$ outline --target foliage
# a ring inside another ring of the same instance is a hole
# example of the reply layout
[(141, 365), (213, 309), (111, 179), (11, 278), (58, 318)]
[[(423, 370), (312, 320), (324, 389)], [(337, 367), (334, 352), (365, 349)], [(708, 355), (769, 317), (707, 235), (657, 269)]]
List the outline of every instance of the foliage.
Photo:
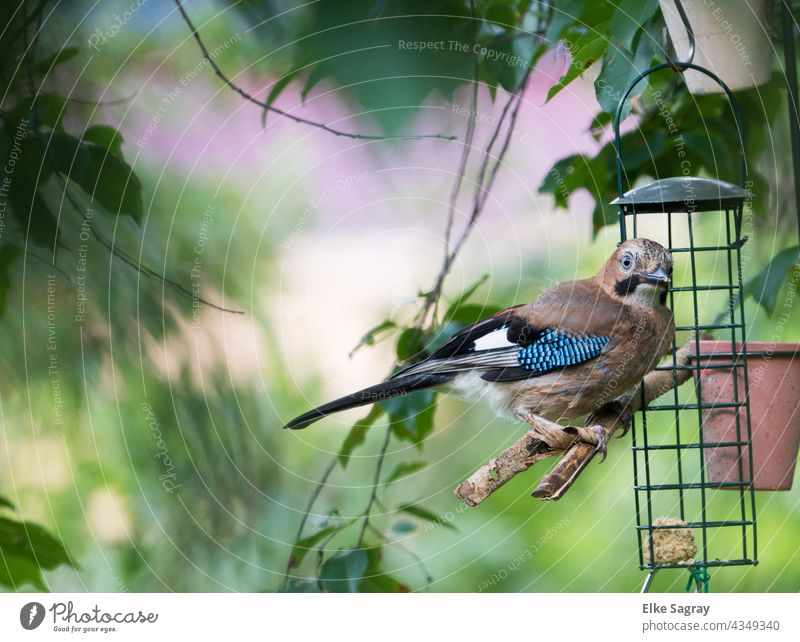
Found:
[[(323, 81), (343, 88), (364, 107), (376, 114), (384, 128), (399, 132), (413, 112), (408, 105), (421, 105), (432, 92), (452, 101), (453, 91), (471, 81), (477, 64), (479, 80), (494, 94), (499, 86), (509, 93), (518, 89), (528, 67), (546, 48), (532, 30), (548, 10), (544, 3), (528, 0), (402, 0), (374, 2), (370, 0), (357, 0), (348, 3), (326, 2), (312, 3), (304, 7), (302, 18), (297, 20), (293, 41), (300, 44), (293, 47), (285, 70), (271, 88), (267, 102), (271, 106), (287, 88), (298, 84), (303, 100)], [(270, 30), (269, 24), (260, 24), (262, 29)]]
[[(106, 239), (106, 228), (134, 230), (133, 235), (141, 244), (145, 216), (142, 181), (122, 153), (123, 135), (116, 127), (93, 121), (97, 113), (96, 106), (87, 119), (84, 102), (70, 97), (71, 88), (54, 81), (65, 69), (78, 70), (75, 59), (81, 52), (81, 47), (71, 46), (49, 53), (41, 53), (43, 43), (35, 26), (47, 2), (40, 3), (31, 15), (26, 15), (26, 3), (8, 3), (9, 22), (0, 39), (5, 54), (0, 65), (0, 78), (4, 79), (4, 94), (0, 110), (0, 158), (4, 159), (4, 180), (0, 194), (0, 203), (7, 226), (0, 238), (0, 314), (18, 257), (26, 253), (58, 268), (63, 257), (75, 252), (86, 240), (73, 232), (85, 226), (93, 243), (106, 248), (113, 256), (140, 274), (159, 280), (178, 294), (192, 298), (189, 290), (138, 260), (131, 259), (119, 245)], [(135, 225), (127, 226), (120, 217), (129, 218)]]
[[(761, 272), (751, 279), (744, 287), (745, 293), (753, 297), (765, 310), (770, 317), (773, 313), (777, 303), (778, 295), (784, 283), (791, 273), (797, 273), (800, 269), (800, 246), (792, 246), (778, 253)], [(796, 283), (796, 276), (791, 279)]]
[[(600, 109), (593, 123), (593, 136), (601, 144), (597, 152), (567, 156), (553, 165), (538, 190), (554, 197), (556, 207), (568, 209), (571, 194), (586, 189), (594, 200), (593, 227), (596, 234), (603, 226), (617, 224), (617, 212), (609, 203), (619, 195), (617, 183), (616, 152), (610, 134), (610, 126), (620, 100), (637, 75), (655, 62), (664, 62), (668, 53), (661, 48), (663, 19), (654, 0), (643, 2), (622, 0), (609, 18), (610, 4), (602, 11), (580, 11), (581, 2), (575, 2), (574, 14), (581, 17), (560, 27), (558, 37), (568, 42), (572, 60), (569, 69), (548, 94), (548, 100), (583, 74), (592, 79)], [(621, 137), (621, 153), (624, 169), (624, 191), (645, 179), (678, 176), (709, 176), (738, 184), (740, 175), (740, 141), (731, 107), (724, 95), (690, 95), (678, 73), (666, 70), (642, 79), (635, 87), (622, 112), (623, 120), (635, 106), (636, 128)], [(744, 146), (748, 163), (748, 189), (752, 197), (748, 205), (762, 218), (775, 217), (775, 211), (768, 176), (769, 168), (760, 166), (758, 161), (774, 148), (770, 132), (775, 119), (788, 108), (783, 78), (777, 74), (767, 85), (736, 93), (744, 116)], [(747, 288), (746, 295), (758, 294), (758, 300), (769, 310), (786, 279), (774, 277), (761, 281), (761, 289)]]
[[(2, 157), (9, 160), (8, 198), (10, 202), (12, 226), (9, 237), (4, 236), (2, 246), (25, 249), (28, 242), (55, 257), (57, 247), (69, 248), (61, 239), (60, 229), (79, 226), (86, 210), (69, 207), (64, 211), (53, 212), (51, 203), (67, 181), (81, 190), (90, 209), (96, 204), (103, 215), (113, 218), (125, 214), (138, 223), (143, 222), (142, 183), (122, 156), (122, 135), (113, 127), (98, 124), (90, 126), (77, 136), (65, 132), (64, 123), (70, 114), (70, 102), (66, 99), (53, 93), (40, 93), (26, 82), (21, 81), (11, 87), (10, 96), (17, 95), (16, 102), (0, 112), (0, 126), (2, 130)], [(42, 60), (27, 60), (33, 67), (46, 73), (53, 73), (55, 67), (68, 62), (74, 54), (74, 47), (72, 55), (52, 55)]]
[[(470, 79), (470, 66), (449, 47), (398, 56), (392, 44), (403, 38), (413, 42), (439, 42), (447, 32), (456, 43), (474, 41), (487, 55), (477, 55), (478, 80), (487, 86), (493, 99), (498, 86), (513, 93), (524, 77), (488, 59), (488, 52), (500, 50), (525, 60), (523, 68), (531, 66), (547, 51), (559, 45), (567, 48), (571, 63), (547, 94), (548, 102), (582, 76), (593, 80), (598, 106), (592, 133), (598, 143), (598, 151), (564, 157), (551, 168), (539, 190), (553, 196), (557, 208), (568, 209), (571, 194), (587, 188), (595, 201), (593, 224), (595, 233), (617, 221), (617, 212), (608, 204), (618, 195), (615, 149), (609, 135), (610, 124), (622, 96), (640, 72), (666, 56), (661, 40), (664, 24), (656, 0), (623, 0), (601, 3), (564, 0), (556, 4), (541, 41), (524, 35), (527, 13), (540, 10), (536, 3), (490, 2), (439, 2), (425, 8), (436, 15), (423, 23), (405, 19), (420, 9), (415, 2), (381, 3), (355, 2), (344, 12), (323, 3), (315, 5), (300, 37), (309, 39), (309, 46), (296, 49), (290, 68), (274, 86), (269, 98), (270, 105), (295, 81), (301, 81), (303, 98), (323, 79), (344, 88), (365, 107), (383, 114), (392, 113), (399, 105), (398, 96), (419, 104), (434, 89), (451, 99), (454, 88)], [(687, 92), (676, 73), (664, 72), (638, 82), (624, 106), (620, 116), (636, 115), (636, 127), (622, 137), (621, 146), (628, 187), (647, 177), (706, 175), (739, 181), (739, 141), (729, 103), (720, 95), (694, 97)], [(494, 313), (496, 309), (467, 302), (483, 279), (462, 294), (427, 326), (416, 321), (404, 326), (398, 319), (385, 319), (368, 331), (352, 352), (394, 336), (397, 364), (411, 363), (427, 356), (458, 329)], [(433, 428), (434, 394), (429, 391), (380, 401), (349, 433), (338, 456), (343, 467), (380, 419), (386, 419), (394, 437), (421, 447)], [(752, 158), (759, 158), (769, 142), (764, 130), (785, 103), (778, 79), (766, 87), (738, 93), (745, 114), (752, 116), (746, 124), (744, 144)], [(783, 252), (746, 290), (770, 312), (789, 268), (797, 262), (796, 249)], [(748, 186), (760, 211), (767, 211), (768, 184), (763, 171), (751, 162)], [(348, 560), (360, 571), (365, 565), (359, 549), (350, 549), (333, 555), (337, 570)], [(395, 509), (434, 522), (437, 516), (421, 506), (406, 504)], [(352, 52), (351, 42), (364, 43), (367, 52), (376, 47), (388, 48), (380, 62), (369, 53)], [(431, 74), (407, 89), (408, 78), (420, 76), (422, 68)], [(402, 80), (385, 78), (387, 60)], [(481, 22), (473, 31), (469, 17), (474, 9)], [(422, 293), (423, 301), (439, 293)], [(331, 586), (320, 580), (320, 587), (326, 591)], [(374, 91), (376, 82), (386, 91)]]
[[(420, 104), (453, 101), (454, 92), (476, 80), (493, 98), (520, 90), (531, 67), (549, 51), (567, 48), (571, 64), (547, 94), (553, 100), (581, 77), (593, 81), (598, 105), (593, 127), (597, 151), (560, 159), (539, 189), (553, 195), (557, 207), (568, 208), (570, 193), (587, 188), (595, 200), (594, 231), (617, 220), (607, 203), (616, 196), (614, 151), (608, 140), (610, 119), (622, 91), (642, 68), (664, 56), (661, 46), (662, 21), (655, 0), (625, 0), (597, 3), (574, 0), (557, 0), (555, 6), (531, 0), (418, 0), (337, 2), (325, 0), (296, 7), (289, 21), (265, 19), (256, 9), (283, 11), (273, 2), (239, 2), (234, 10), (255, 23), (247, 38), (264, 62), (265, 75), (275, 79), (265, 92), (267, 106), (279, 105), (291, 90), (305, 98), (334, 86), (350, 101), (371, 110), (387, 135), (405, 133)], [(428, 466), (424, 453), (433, 430), (437, 397), (431, 392), (382, 400), (351, 427), (332, 464), (356, 476), (360, 458), (381, 431), (386, 440), (371, 474), (370, 497), (363, 513), (325, 508), (321, 517), (306, 509), (296, 539), (279, 530), (274, 539), (290, 540), (284, 548), (258, 548), (250, 530), (239, 541), (225, 528), (263, 518), (268, 527), (294, 519), (297, 497), (280, 485), (265, 458), (286, 445), (272, 436), (275, 418), (264, 406), (263, 390), (233, 383), (227, 374), (209, 382), (213, 399), (193, 388), (188, 364), (168, 385), (159, 374), (115, 364), (124, 394), (106, 403), (100, 423), (135, 429), (142, 385), (154, 418), (173, 416), (175, 426), (162, 426), (165, 448), (185, 454), (176, 468), (202, 531), (230, 564), (229, 544), (254, 553), (241, 564), (262, 582), (265, 556), (289, 554), (283, 591), (410, 591), (408, 580), (386, 566), (388, 556), (405, 556), (430, 584), (430, 571), (403, 542), (412, 532), (455, 531), (453, 521), (432, 508), (434, 499), (407, 496)], [(85, 222), (89, 206), (99, 214), (91, 222), (94, 244), (107, 248), (102, 231), (112, 229), (150, 256), (143, 229), (153, 226), (165, 233), (167, 222), (151, 217), (144, 203), (150, 184), (121, 133), (124, 127), (69, 98), (72, 85), (62, 81), (79, 72), (84, 45), (43, 52), (49, 41), (26, 43), (34, 17), (9, 17), (10, 27), (0, 37), (4, 50), (2, 76), (9, 86), (0, 110), (0, 155), (17, 158), (9, 200), (9, 225), (0, 239), (0, 307), (6, 323), (17, 310), (10, 296), (24, 258), (35, 257), (55, 266), (78, 247), (74, 232)], [(695, 100), (667, 73), (639, 84), (627, 108), (637, 126), (623, 138), (628, 184), (655, 175), (680, 175), (683, 170), (667, 118), (678, 125), (692, 173), (736, 177), (736, 137), (725, 101), (712, 95)], [(500, 309), (477, 299), (487, 275), (446, 301), (440, 285), (419, 294), (415, 319), (398, 315), (380, 321), (363, 334), (352, 352), (392, 342), (397, 369), (433, 353), (452, 333)], [(130, 307), (99, 298), (96, 308), (106, 310), (115, 352), (135, 365), (149, 333), (166, 332), (161, 293), (110, 271), (102, 285), (119, 292)], [(7, 565), (0, 567), (0, 584), (45, 588), (41, 570), (74, 566), (62, 543), (35, 524), (0, 517), (0, 550)], [(109, 347), (87, 330), (70, 346), (82, 365), (84, 381), (65, 382), (74, 408), (94, 408), (90, 396), (105, 396), (108, 376), (102, 365)], [(785, 103), (777, 81), (760, 91), (739, 94), (749, 119), (746, 145), (754, 160), (768, 145), (767, 127)], [(778, 289), (797, 264), (797, 248), (780, 251), (764, 272), (748, 283), (747, 292), (769, 311), (775, 309)], [(187, 589), (195, 588), (186, 563), (192, 552), (209, 553), (189, 527), (171, 543)], [(153, 470), (152, 443), (134, 430), (122, 430), (125, 453), (138, 469)], [(478, 572), (491, 573), (500, 558), (485, 545), (487, 536), (502, 544), (513, 535), (498, 529), (476, 532)], [(525, 547), (538, 524), (517, 528), (530, 518), (530, 506), (499, 499)], [(143, 573), (138, 542), (114, 547), (115, 560), (129, 579)], [(560, 561), (561, 589), (584, 571), (563, 562), (569, 551), (557, 542), (540, 557)], [(769, 187), (756, 161), (750, 169), (758, 212), (764, 212)], [(167, 179), (158, 203), (192, 197), (204, 187), (196, 180), (186, 196)], [(295, 397), (295, 384), (276, 374), (269, 382), (275, 397)], [(404, 459), (385, 468), (388, 440), (400, 443)], [(251, 415), (268, 435), (243, 430)], [(84, 536), (83, 523), (70, 526), (72, 542)], [(150, 480), (147, 507), (174, 499), (155, 498)], [(135, 536), (146, 542), (153, 535), (138, 523)], [(263, 220), (249, 231), (237, 235), (258, 239)], [(133, 276), (156, 276), (134, 262)], [(131, 319), (135, 302), (143, 327), (133, 327)], [(162, 504), (164, 514), (175, 514), (174, 503)], [(79, 427), (69, 437), (83, 444)], [(225, 473), (233, 468), (247, 483)], [(20, 359), (11, 340), (6, 350)], [(286, 509), (276, 520), (274, 504)], [(231, 198), (230, 211), (242, 206)], [(93, 474), (108, 483), (102, 470)]]
[[(62, 565), (75, 568), (75, 564), (62, 543), (36, 523), (19, 521), (0, 514), (0, 584), (14, 590), (19, 590), (28, 585), (43, 591), (48, 590), (42, 575), (42, 570), (51, 570)], [(0, 511), (5, 512), (9, 509), (13, 510), (13, 504), (0, 496)]]

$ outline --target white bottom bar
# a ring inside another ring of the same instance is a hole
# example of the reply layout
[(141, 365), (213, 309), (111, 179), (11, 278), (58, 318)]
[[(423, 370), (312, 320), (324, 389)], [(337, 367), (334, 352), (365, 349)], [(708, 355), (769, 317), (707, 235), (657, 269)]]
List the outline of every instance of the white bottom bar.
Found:
[[(707, 640), (800, 640), (800, 597), (796, 594), (647, 594), (410, 594), (406, 595), (224, 594), (123, 594), (0, 594), (0, 640), (96, 639), (131, 640), (220, 640), (232, 642), (242, 639), (318, 641), (335, 640), (383, 642), (418, 640), (498, 640), (508, 637), (515, 640), (626, 640), (692, 638)], [(23, 627), (23, 620), (30, 626), (41, 621), (32, 631)]]

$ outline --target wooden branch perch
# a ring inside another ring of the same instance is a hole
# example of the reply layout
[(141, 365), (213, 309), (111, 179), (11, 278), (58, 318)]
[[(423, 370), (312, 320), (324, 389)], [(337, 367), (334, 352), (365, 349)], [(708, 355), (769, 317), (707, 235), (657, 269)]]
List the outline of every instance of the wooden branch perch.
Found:
[[(542, 478), (532, 495), (543, 500), (558, 500), (569, 489), (597, 452), (596, 445), (600, 435), (607, 445), (616, 431), (629, 425), (634, 413), (642, 407), (641, 388), (644, 384), (645, 405), (691, 378), (693, 372), (688, 369), (650, 371), (645, 377), (642, 384), (600, 408), (589, 416), (585, 427), (564, 426), (532, 417), (528, 420), (533, 428), (508, 448), (479, 468), (455, 490), (455, 495), (471, 507), (477, 505), (515, 476), (547, 457), (562, 456), (553, 469)], [(675, 354), (675, 364), (682, 366), (687, 364), (694, 349), (695, 340), (693, 336)], [(674, 361), (670, 360), (666, 365), (670, 368)]]

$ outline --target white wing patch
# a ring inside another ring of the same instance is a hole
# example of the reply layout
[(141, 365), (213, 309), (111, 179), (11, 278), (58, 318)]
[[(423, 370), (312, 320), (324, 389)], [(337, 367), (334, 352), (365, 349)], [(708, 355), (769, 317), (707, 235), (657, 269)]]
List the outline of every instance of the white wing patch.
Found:
[(514, 347), (516, 344), (509, 342), (507, 338), (508, 326), (505, 325), (479, 338), (474, 341), (474, 351), (477, 352), (486, 350), (490, 350), (502, 348)]
[(469, 350), (463, 353), (437, 359), (428, 359), (414, 365), (399, 373), (405, 376), (423, 374), (451, 374), (478, 369), (482, 370), (498, 368), (511, 368), (519, 366), (518, 357), (520, 350), (520, 346), (507, 340), (508, 325), (503, 326), (474, 340)]

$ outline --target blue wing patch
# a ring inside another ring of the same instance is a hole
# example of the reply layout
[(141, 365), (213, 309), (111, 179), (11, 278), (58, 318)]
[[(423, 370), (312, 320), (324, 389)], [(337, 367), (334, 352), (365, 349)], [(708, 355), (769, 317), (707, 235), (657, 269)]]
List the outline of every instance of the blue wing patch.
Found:
[(575, 365), (597, 357), (609, 341), (610, 337), (599, 337), (595, 335), (577, 334), (550, 329), (546, 329), (536, 341), (522, 348), (518, 353), (517, 360), (521, 367), (535, 373), (548, 372), (557, 368)]

